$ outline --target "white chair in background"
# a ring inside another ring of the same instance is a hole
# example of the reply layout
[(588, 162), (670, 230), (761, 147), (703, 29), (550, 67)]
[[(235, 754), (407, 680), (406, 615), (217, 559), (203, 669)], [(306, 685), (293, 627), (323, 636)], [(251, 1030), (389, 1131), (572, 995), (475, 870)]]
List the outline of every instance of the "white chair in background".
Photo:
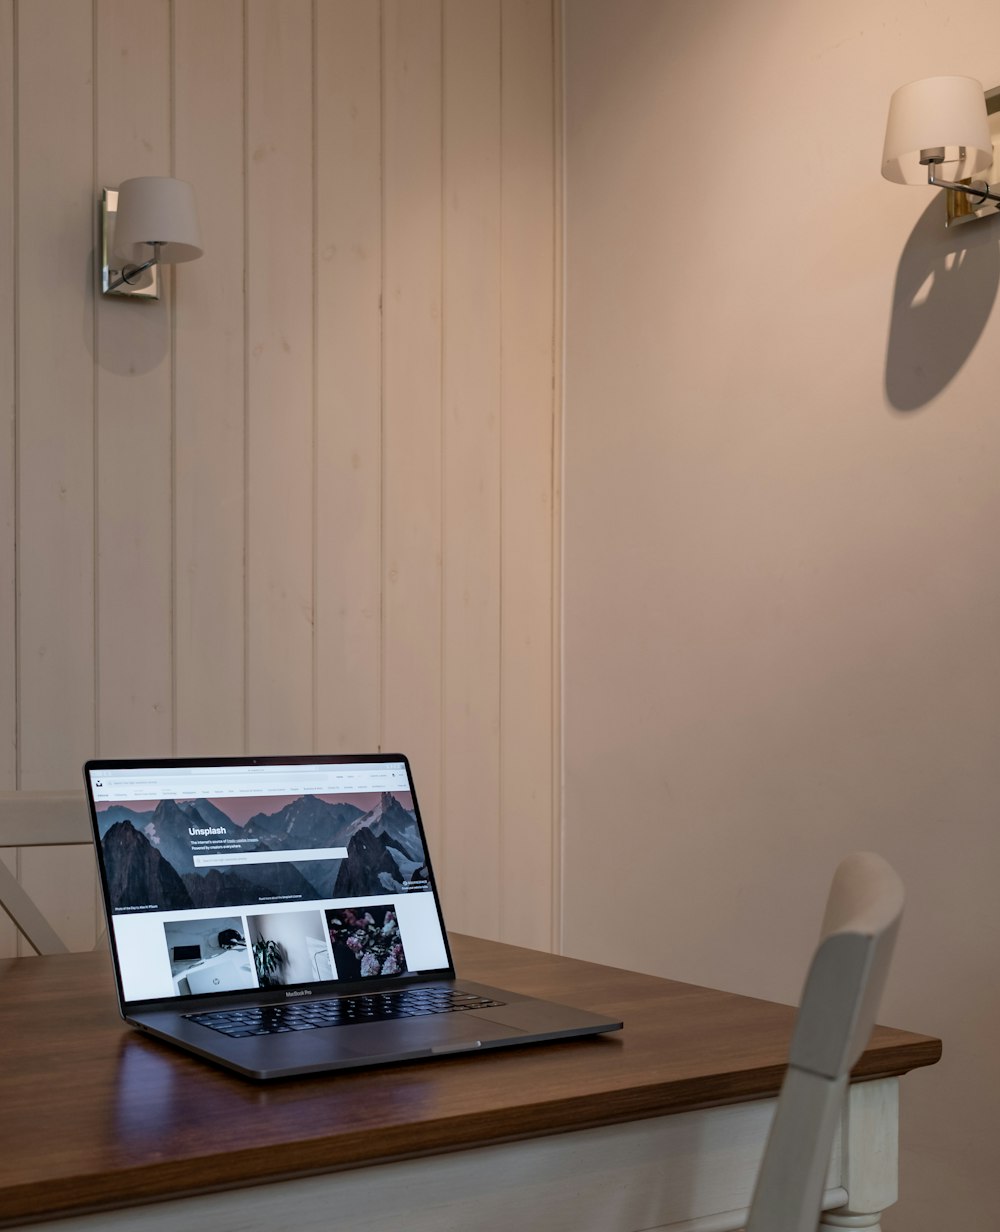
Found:
[(880, 856), (860, 852), (845, 859), (835, 871), (818, 944), (805, 982), (791, 1044), (788, 1067), (762, 1161), (745, 1232), (816, 1232), (835, 1134), (851, 1070), (866, 1047), (874, 1025), (893, 950), (903, 904), (903, 887), (898, 875)]
[[(83, 792), (18, 792), (0, 792), (0, 850), (8, 849), (76, 845), (93, 846), (93, 842), (86, 798)], [(32, 947), (40, 954), (67, 953), (67, 947), (4, 862), (0, 860), (0, 905)]]

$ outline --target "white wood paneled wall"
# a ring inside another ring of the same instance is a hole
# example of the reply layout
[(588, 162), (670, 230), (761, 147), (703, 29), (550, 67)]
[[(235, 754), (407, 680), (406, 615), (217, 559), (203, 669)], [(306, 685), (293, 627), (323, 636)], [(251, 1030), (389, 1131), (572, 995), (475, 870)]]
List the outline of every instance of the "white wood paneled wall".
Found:
[[(0, 790), (77, 788), (86, 756), (385, 750), (411, 755), (452, 927), (542, 948), (555, 944), (558, 810), (559, 75), (556, 0), (0, 0), (0, 630)], [(176, 174), (196, 185), (206, 256), (168, 273), (161, 303), (97, 302), (94, 293), (95, 214), (100, 189), (135, 174)], [(92, 945), (97, 914), (88, 853), (21, 850), (14, 867), (72, 946)], [(15, 938), (1, 926), (0, 947), (14, 953)]]

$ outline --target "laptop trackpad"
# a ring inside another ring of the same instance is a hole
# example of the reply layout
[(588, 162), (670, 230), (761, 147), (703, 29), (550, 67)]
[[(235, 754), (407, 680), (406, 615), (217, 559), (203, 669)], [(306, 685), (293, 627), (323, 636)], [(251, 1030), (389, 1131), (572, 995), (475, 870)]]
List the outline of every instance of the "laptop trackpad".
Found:
[(522, 1031), (532, 1033), (550, 1030), (559, 1023), (554, 1022), (553, 1006), (534, 1001), (526, 1001), (475, 1011), (474, 1017)]
[(521, 1034), (519, 1030), (491, 1022), (477, 1021), (477, 1016), (464, 1012), (413, 1017), (393, 1022), (376, 1023), (333, 1029), (338, 1035), (342, 1030), (348, 1036), (351, 1049), (368, 1053), (397, 1051), (403, 1053), (424, 1049), (433, 1051), (446, 1050), (453, 1046), (474, 1046), (479, 1040), (494, 1040)]
[(429, 1021), (423, 1018), (413, 1018), (406, 1020), (407, 1037), (419, 1026), (426, 1029), (428, 1037), (432, 1043), (470, 1042), (478, 1040), (496, 1040), (519, 1034), (519, 1030), (513, 1029), (514, 1024), (501, 1024), (493, 1020), (485, 1021), (480, 1015), (469, 1012), (436, 1015)]

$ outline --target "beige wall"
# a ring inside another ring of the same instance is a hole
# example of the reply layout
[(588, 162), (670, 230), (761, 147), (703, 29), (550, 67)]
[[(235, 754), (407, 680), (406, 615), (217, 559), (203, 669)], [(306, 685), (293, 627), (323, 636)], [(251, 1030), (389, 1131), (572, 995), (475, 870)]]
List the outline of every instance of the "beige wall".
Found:
[[(556, 803), (557, 423), (557, 40), (548, 0), (0, 0), (0, 787), (31, 789), (77, 788), (85, 756), (402, 749), (410, 754), (454, 926), (541, 947), (552, 944)], [(99, 189), (131, 175), (172, 173), (193, 181), (199, 200), (206, 255), (168, 276), (168, 296), (159, 305), (94, 300), (93, 247)], [(94, 905), (87, 865), (23, 852), (16, 865), (73, 944), (93, 941)]]
[(902, 0), (849, 0), (841, 4), (569, 0), (566, 7), (565, 747), (564, 947), (571, 953), (767, 997), (796, 999), (829, 876), (838, 858), (854, 848), (876, 848), (900, 868), (908, 889), (908, 909), (883, 1019), (944, 1037), (943, 1063), (904, 1082), (902, 1198), (885, 1231), (995, 1230), (1000, 940), (1000, 640), (1000, 413), (996, 404), (1000, 221), (946, 236), (939, 196), (883, 182), (878, 170), (888, 97), (895, 85), (937, 72), (957, 72), (1000, 83), (1000, 8), (971, 2), (915, 6)]

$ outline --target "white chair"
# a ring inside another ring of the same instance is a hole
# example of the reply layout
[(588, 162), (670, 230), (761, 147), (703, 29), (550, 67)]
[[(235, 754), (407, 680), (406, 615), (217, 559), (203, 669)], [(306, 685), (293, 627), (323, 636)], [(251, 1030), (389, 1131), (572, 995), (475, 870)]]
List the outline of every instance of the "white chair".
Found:
[(868, 1043), (879, 1006), (903, 906), (903, 886), (893, 869), (878, 855), (858, 852), (844, 860), (835, 872), (829, 895), (819, 943), (809, 968), (794, 1029), (788, 1065), (758, 1177), (745, 1232), (816, 1232), (832, 1146), (851, 1070)]
[[(11, 848), (77, 845), (93, 846), (93, 842), (86, 798), (83, 792), (19, 792), (0, 792), (0, 850)], [(4, 862), (0, 860), (0, 905), (32, 947), (40, 954), (67, 953), (66, 946)]]

